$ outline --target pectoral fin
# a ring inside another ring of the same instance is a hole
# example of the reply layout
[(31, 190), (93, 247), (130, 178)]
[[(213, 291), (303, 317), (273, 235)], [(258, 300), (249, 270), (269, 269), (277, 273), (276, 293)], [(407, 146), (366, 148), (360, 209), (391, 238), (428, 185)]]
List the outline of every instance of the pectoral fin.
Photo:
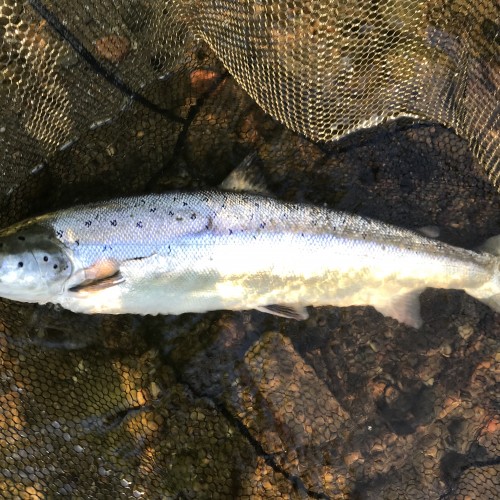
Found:
[(97, 263), (90, 267), (83, 270), (80, 282), (68, 288), (70, 292), (96, 292), (116, 285), (125, 281), (116, 262), (110, 260), (106, 260)]
[(412, 291), (392, 296), (389, 300), (373, 305), (383, 315), (391, 317), (402, 323), (415, 328), (421, 328), (423, 321), (420, 314), (420, 304), (419, 297), (422, 290), (414, 290)]
[(308, 313), (305, 307), (301, 306), (281, 305), (276, 305), (272, 305), (262, 306), (256, 307), (257, 310), (270, 314), (281, 317), (298, 320), (304, 320), (309, 317)]
[(79, 284), (70, 288), (69, 291), (74, 292), (94, 292), (102, 290), (119, 284), (125, 281), (124, 277), (123, 277), (119, 271), (116, 271), (113, 275), (98, 279), (92, 279), (86, 280)]

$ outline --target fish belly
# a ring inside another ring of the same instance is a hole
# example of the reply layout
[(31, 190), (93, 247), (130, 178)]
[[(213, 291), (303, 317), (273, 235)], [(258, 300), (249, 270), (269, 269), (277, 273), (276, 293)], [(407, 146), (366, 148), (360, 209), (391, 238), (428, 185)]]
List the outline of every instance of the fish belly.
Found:
[(132, 260), (121, 266), (124, 282), (108, 289), (75, 297), (65, 297), (61, 302), (63, 306), (78, 312), (98, 313), (175, 314), (223, 309), (242, 310), (277, 304), (294, 306), (353, 305), (372, 305), (383, 313), (410, 324), (417, 324), (419, 315), (417, 309), (419, 293), (428, 286), (443, 288), (468, 288), (485, 279), (480, 266), (463, 261), (391, 245), (350, 238), (340, 238), (330, 235), (313, 235), (301, 232), (280, 234), (252, 233), (224, 235), (204, 234), (180, 239), (154, 252), (150, 259)]

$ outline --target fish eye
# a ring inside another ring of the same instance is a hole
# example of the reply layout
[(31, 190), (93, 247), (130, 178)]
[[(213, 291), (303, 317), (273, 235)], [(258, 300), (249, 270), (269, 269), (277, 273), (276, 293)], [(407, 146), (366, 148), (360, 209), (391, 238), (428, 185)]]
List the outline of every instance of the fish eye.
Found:
[(48, 256), (44, 256), (43, 258), (44, 262), (47, 262), (48, 260)]

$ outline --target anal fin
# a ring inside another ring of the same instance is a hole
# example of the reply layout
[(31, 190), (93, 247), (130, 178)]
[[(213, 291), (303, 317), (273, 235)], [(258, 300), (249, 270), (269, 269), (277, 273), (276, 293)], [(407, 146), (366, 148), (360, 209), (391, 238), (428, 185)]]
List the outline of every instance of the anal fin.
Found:
[(256, 310), (277, 316), (292, 319), (299, 320), (303, 320), (308, 319), (309, 315), (306, 308), (302, 306), (281, 305), (277, 304), (272, 304), (274, 305), (260, 306), (255, 308)]
[(391, 317), (404, 324), (419, 329), (422, 325), (423, 321), (420, 312), (420, 302), (419, 297), (422, 290), (421, 289), (394, 295), (389, 300), (372, 305), (383, 315)]

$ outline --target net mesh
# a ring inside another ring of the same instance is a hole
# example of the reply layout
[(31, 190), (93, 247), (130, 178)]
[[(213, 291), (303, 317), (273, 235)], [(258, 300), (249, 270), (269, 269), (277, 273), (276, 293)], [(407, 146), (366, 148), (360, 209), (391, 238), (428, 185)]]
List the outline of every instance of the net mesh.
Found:
[[(247, 1), (37, 1), (3, 0), (0, 4), (0, 215), (2, 226), (45, 211), (124, 194), (216, 186), (249, 152), (257, 151), (271, 191), (282, 199), (314, 202), (378, 218), (408, 227), (438, 224), (446, 242), (470, 248), (500, 231), (500, 206), (496, 188), (500, 174), (499, 119), (500, 58), (499, 7), (495, 1)], [(367, 308), (316, 308), (307, 322), (296, 323), (256, 313), (221, 312), (178, 317), (82, 316), (53, 307), (0, 302), (0, 490), (5, 497), (242, 498), (499, 498), (500, 490), (498, 383), (500, 364), (498, 316), (464, 293), (427, 290), (421, 298), (425, 326), (417, 333)]]

